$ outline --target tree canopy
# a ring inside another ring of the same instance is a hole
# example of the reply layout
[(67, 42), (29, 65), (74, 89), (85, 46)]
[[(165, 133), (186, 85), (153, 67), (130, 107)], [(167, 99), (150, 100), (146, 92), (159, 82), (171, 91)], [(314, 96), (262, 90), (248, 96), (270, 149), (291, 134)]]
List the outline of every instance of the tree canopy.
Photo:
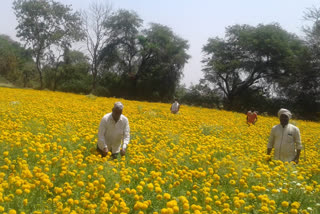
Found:
[(18, 23), (17, 29), (17, 35), (25, 44), (31, 48), (36, 63), (36, 67), (39, 74), (40, 84), (40, 88), (43, 88), (42, 74), (43, 60), (45, 60), (45, 56), (53, 45), (60, 47), (69, 47), (73, 41), (78, 41), (82, 38), (80, 17), (77, 12), (73, 12), (71, 7), (52, 0), (14, 0), (13, 6)]
[(247, 25), (236, 25), (226, 28), (226, 39), (216, 38), (210, 38), (207, 44), (202, 48), (206, 56), (203, 61), (205, 64), (203, 82), (213, 83), (213, 87), (215, 87), (222, 91), (227, 100), (226, 105), (232, 109), (234, 98), (244, 93), (249, 89), (260, 89), (263, 83), (276, 84), (281, 80), (281, 77), (293, 75), (298, 72), (297, 62), (299, 62), (299, 58), (303, 52), (304, 48), (302, 41), (298, 39), (295, 35), (289, 33), (284, 30), (278, 24), (272, 24), (268, 25), (259, 25), (255, 27)]

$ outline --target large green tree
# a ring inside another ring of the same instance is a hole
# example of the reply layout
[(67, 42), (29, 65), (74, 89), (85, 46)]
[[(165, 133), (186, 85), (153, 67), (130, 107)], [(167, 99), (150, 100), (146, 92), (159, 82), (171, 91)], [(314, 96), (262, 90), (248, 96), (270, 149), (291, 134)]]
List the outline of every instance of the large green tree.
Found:
[(289, 81), (295, 84), (289, 84), (286, 88), (287, 95), (294, 100), (296, 105), (300, 112), (299, 113), (309, 119), (315, 119), (315, 114), (318, 113), (318, 120), (320, 117), (320, 8), (314, 7), (306, 10), (304, 17), (306, 24), (303, 29), (305, 34), (305, 40), (308, 50), (301, 58), (301, 68), (299, 74), (295, 76), (290, 77)]
[(187, 41), (178, 36), (168, 27), (163, 25), (152, 23), (149, 29), (144, 30), (142, 35), (139, 39), (141, 47), (140, 54), (141, 57), (139, 65), (138, 71), (135, 77), (136, 85), (139, 93), (149, 97), (162, 100), (168, 100), (172, 99), (183, 75), (183, 69), (190, 56), (187, 53), (189, 46)]
[(106, 45), (101, 52), (100, 57), (103, 65), (104, 71), (102, 75), (102, 84), (114, 95), (118, 96), (135, 97), (135, 91), (132, 87), (132, 77), (137, 73), (140, 57), (138, 39), (141, 25), (143, 21), (135, 12), (121, 9), (113, 14), (104, 25), (107, 30), (109, 38)]
[(190, 57), (186, 52), (189, 46), (187, 41), (174, 34), (172, 30), (166, 26), (158, 24), (150, 24), (150, 28), (140, 31), (139, 30), (142, 21), (135, 13), (121, 10), (107, 23), (110, 30), (110, 42), (103, 51), (101, 56), (103, 57), (104, 63), (107, 70), (103, 79), (103, 85), (109, 85), (110, 93), (120, 96), (126, 96), (137, 99), (160, 100), (170, 100), (174, 95), (176, 89), (183, 74), (183, 69), (185, 64)]
[(72, 11), (71, 7), (52, 0), (15, 0), (13, 3), (13, 7), (18, 22), (17, 31), (17, 35), (27, 46), (31, 48), (35, 59), (37, 70), (39, 74), (40, 84), (41, 89), (43, 86), (43, 74), (42, 70), (45, 57), (49, 50), (53, 48), (54, 45), (58, 47), (70, 47), (72, 42), (80, 40), (82, 36), (81, 31), (81, 21), (78, 13)]
[(203, 69), (204, 75), (203, 82), (211, 83), (211, 87), (218, 89), (223, 92), (227, 102), (225, 103), (227, 108), (237, 108), (233, 105), (236, 98), (245, 93), (254, 90), (260, 90), (264, 83), (277, 85), (282, 79), (281, 77), (294, 75), (299, 72), (299, 60), (304, 48), (302, 42), (295, 35), (291, 34), (284, 30), (277, 24), (271, 24), (267, 25), (259, 25), (255, 27), (247, 25), (234, 25), (226, 29), (226, 35), (224, 39), (218, 38), (210, 38), (207, 44), (203, 47), (205, 68)]
[(139, 58), (139, 54), (138, 39), (139, 31), (143, 21), (135, 12), (121, 9), (111, 16), (109, 20), (105, 24), (105, 28), (107, 29), (109, 37), (107, 46), (104, 49), (101, 56), (110, 62), (107, 65), (109, 69), (115, 70), (122, 75), (131, 75), (136, 72)]
[(30, 79), (33, 75), (34, 67), (34, 63), (32, 59), (31, 51), (22, 47), (19, 43), (13, 40), (8, 36), (4, 35), (0, 35), (0, 75), (4, 77), (19, 86), (22, 82), (24, 87), (27, 86)]

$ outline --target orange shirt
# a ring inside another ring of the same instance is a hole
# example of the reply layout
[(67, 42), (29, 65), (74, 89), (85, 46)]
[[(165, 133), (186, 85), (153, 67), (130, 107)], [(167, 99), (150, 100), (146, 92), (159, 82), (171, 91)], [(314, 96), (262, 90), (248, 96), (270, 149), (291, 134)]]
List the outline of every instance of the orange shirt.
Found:
[(256, 117), (257, 119), (257, 114), (254, 112), (248, 111), (247, 115), (248, 119), (248, 122), (251, 123), (255, 122)]

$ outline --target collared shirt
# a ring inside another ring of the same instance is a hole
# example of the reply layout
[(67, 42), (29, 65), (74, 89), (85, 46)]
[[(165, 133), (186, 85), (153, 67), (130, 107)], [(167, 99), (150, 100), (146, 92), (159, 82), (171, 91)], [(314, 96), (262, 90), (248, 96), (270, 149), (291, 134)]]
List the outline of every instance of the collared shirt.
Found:
[(102, 119), (99, 126), (98, 137), (98, 141), (97, 146), (98, 144), (99, 149), (104, 150), (102, 149), (107, 148), (113, 152), (111, 153), (116, 153), (120, 152), (121, 142), (123, 139), (123, 148), (125, 149), (129, 143), (130, 139), (130, 131), (128, 119), (123, 115), (122, 114), (117, 122), (115, 122), (112, 116), (112, 113), (107, 113)]
[(302, 147), (299, 128), (291, 124), (289, 124), (284, 127), (280, 124), (273, 127), (269, 138), (268, 148), (274, 148), (274, 159), (276, 160), (280, 160), (284, 162), (289, 162), (295, 159), (297, 149), (301, 150), (303, 148)]
[(251, 123), (255, 122), (256, 117), (257, 119), (257, 114), (258, 113), (249, 111), (247, 112), (248, 122)]
[(179, 109), (179, 104), (176, 100), (172, 105), (171, 107), (171, 111), (173, 112), (177, 112)]

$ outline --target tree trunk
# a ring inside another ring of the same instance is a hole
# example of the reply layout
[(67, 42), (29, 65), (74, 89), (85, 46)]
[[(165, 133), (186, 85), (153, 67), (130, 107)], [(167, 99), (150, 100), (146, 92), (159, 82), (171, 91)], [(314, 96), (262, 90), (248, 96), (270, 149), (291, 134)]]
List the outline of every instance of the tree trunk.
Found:
[(55, 70), (54, 75), (54, 80), (53, 91), (57, 90), (56, 89), (57, 81), (57, 73), (56, 75), (57, 71), (58, 70)]
[(92, 91), (91, 89), (92, 93), (96, 88), (96, 79), (97, 75), (95, 71), (93, 74)]
[(40, 89), (43, 89), (43, 83), (42, 76), (42, 72), (40, 64), (40, 56), (39, 54), (36, 58), (36, 67), (39, 74), (40, 84)]

